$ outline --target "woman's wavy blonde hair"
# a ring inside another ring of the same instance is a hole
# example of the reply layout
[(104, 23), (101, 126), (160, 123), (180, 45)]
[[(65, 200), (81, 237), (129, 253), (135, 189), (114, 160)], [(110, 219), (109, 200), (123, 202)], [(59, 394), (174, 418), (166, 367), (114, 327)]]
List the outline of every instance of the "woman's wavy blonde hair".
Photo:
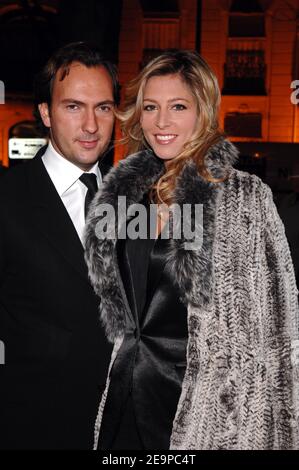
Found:
[(223, 134), (219, 127), (218, 114), (220, 99), (220, 91), (216, 77), (208, 65), (199, 54), (193, 51), (179, 50), (175, 51), (166, 51), (148, 63), (134, 80), (127, 85), (123, 111), (118, 113), (123, 134), (122, 142), (127, 145), (127, 153), (131, 154), (150, 147), (144, 137), (140, 123), (143, 106), (144, 89), (149, 78), (156, 76), (162, 76), (176, 74), (185, 82), (196, 100), (198, 112), (198, 125), (191, 141), (186, 143), (179, 155), (168, 162), (167, 169), (152, 189), (151, 196), (155, 202), (160, 203), (171, 204), (173, 191), (175, 187), (177, 178), (180, 174), (187, 160), (193, 160), (197, 167), (199, 174), (207, 180), (215, 182), (221, 181), (212, 177), (205, 166), (204, 158), (209, 149), (221, 139)]

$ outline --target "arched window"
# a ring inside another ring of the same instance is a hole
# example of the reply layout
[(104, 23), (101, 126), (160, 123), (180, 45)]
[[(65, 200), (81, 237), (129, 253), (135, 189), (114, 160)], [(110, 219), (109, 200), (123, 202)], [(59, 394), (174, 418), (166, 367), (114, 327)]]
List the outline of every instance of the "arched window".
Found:
[(16, 5), (12, 8), (0, 10), (0, 50), (1, 80), (5, 83), (6, 92), (32, 92), (33, 79), (35, 74), (45, 62), (56, 47), (55, 39), (54, 24), (56, 15), (54, 11), (47, 10), (41, 6), (35, 5), (31, 6), (26, 1), (23, 7)]

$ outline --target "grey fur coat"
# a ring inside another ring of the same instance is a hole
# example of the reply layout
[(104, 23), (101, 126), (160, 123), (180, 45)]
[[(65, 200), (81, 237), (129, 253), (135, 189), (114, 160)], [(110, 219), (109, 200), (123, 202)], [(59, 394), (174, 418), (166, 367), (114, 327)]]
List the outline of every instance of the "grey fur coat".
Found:
[[(175, 200), (180, 206), (185, 203), (203, 204), (203, 242), (200, 250), (184, 250), (184, 239), (172, 239), (168, 259), (176, 278), (183, 301), (188, 305), (188, 326), (187, 367), (171, 435), (171, 449), (238, 449), (242, 450), (277, 449), (299, 449), (298, 417), (299, 395), (298, 353), (299, 349), (297, 291), (290, 254), (283, 227), (276, 210), (270, 189), (257, 177), (233, 169), (232, 165), (237, 157), (236, 149), (229, 141), (223, 140), (212, 148), (206, 158), (206, 163), (213, 176), (220, 177), (229, 173), (227, 180), (222, 183), (209, 183), (199, 176), (193, 163), (187, 164), (177, 182)], [(110, 365), (111, 369), (121, 343), (125, 327), (125, 310), (128, 306), (119, 274), (115, 249), (116, 240), (108, 234), (101, 239), (95, 234), (100, 217), (97, 210), (100, 204), (110, 204), (117, 209), (117, 195), (127, 196), (127, 205), (138, 203), (163, 171), (163, 163), (148, 150), (128, 157), (110, 172), (93, 203), (85, 234), (86, 256), (91, 282), (100, 299), (100, 318), (108, 337), (115, 345)], [(95, 448), (97, 443), (102, 415), (109, 386), (109, 377), (101, 400), (95, 428)], [(120, 213), (118, 223), (125, 223), (125, 213)]]

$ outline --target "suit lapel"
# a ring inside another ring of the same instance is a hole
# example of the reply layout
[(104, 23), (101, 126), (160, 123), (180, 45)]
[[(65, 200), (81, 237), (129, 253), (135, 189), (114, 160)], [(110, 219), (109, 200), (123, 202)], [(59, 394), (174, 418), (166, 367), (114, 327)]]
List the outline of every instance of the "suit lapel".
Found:
[(40, 157), (43, 155), (39, 152), (30, 166), (28, 164), (28, 186), (31, 192), (32, 214), (33, 222), (41, 233), (46, 237), (53, 248), (57, 250), (66, 261), (88, 282), (88, 274), (87, 267), (84, 260), (84, 249), (70, 217), (47, 172)]
[(101, 173), (102, 178), (104, 178), (109, 171), (110, 171), (112, 167), (103, 161), (103, 163), (100, 159), (99, 164), (99, 169)]

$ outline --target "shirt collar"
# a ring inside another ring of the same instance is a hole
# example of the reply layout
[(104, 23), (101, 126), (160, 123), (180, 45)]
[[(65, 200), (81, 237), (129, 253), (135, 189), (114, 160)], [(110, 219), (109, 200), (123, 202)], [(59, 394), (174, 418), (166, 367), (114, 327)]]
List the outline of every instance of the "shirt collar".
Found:
[[(59, 195), (62, 196), (74, 183), (78, 181), (79, 177), (84, 173), (81, 169), (58, 153), (54, 148), (50, 140), (49, 144), (42, 158), (43, 162), (48, 173)], [(102, 180), (101, 175), (98, 164), (97, 162), (88, 172), (97, 175), (97, 180), (99, 186)]]

